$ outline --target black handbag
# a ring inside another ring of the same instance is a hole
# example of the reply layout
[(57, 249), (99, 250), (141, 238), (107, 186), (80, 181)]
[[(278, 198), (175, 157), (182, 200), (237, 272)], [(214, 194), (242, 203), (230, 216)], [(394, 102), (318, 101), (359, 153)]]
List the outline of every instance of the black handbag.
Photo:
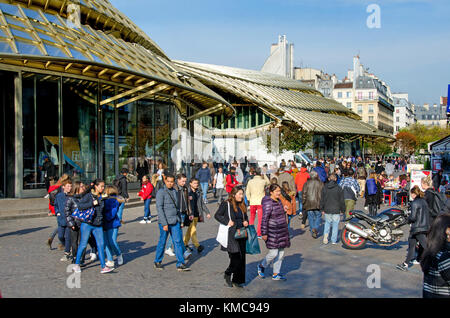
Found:
[[(243, 239), (247, 239), (248, 237), (247, 228), (245, 227), (240, 227), (242, 228), (237, 228), (235, 233), (234, 237), (236, 240)], [(242, 213), (245, 221), (245, 218), (243, 212)]]

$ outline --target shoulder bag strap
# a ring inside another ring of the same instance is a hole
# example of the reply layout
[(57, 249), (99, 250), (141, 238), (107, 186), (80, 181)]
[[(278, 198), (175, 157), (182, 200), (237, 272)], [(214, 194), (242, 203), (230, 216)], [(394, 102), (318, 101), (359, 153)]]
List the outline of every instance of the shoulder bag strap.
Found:
[(166, 193), (168, 194), (175, 206), (178, 211), (178, 207), (177, 204), (176, 204), (174, 199), (168, 190), (169, 189), (166, 189)]

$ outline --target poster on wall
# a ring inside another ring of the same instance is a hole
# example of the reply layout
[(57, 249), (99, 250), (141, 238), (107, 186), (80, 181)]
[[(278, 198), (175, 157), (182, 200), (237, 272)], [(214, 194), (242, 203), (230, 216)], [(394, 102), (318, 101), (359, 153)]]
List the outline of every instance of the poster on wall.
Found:
[(442, 160), (441, 158), (437, 158), (432, 160), (433, 162), (433, 171), (438, 171), (442, 169)]
[[(414, 186), (418, 185), (422, 192), (424, 190), (421, 185), (421, 179), (424, 177), (426, 177), (431, 174), (431, 171), (427, 170), (422, 170), (418, 171), (411, 171), (410, 179), (411, 181), (411, 190)], [(411, 200), (413, 199), (411, 198), (410, 198)]]

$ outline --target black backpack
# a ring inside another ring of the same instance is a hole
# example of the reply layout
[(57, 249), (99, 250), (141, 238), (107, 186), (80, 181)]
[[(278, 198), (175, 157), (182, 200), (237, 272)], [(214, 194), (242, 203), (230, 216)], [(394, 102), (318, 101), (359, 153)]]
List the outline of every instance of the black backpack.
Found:
[(56, 196), (60, 191), (61, 189), (61, 187), (58, 187), (58, 188), (49, 193), (49, 197), (50, 203), (51, 206), (55, 206)]
[(445, 210), (447, 203), (447, 198), (444, 193), (440, 193), (436, 191), (432, 191), (433, 197), (433, 201), (432, 206), (430, 211), (430, 215), (434, 218), (441, 214), (445, 212), (444, 210)]

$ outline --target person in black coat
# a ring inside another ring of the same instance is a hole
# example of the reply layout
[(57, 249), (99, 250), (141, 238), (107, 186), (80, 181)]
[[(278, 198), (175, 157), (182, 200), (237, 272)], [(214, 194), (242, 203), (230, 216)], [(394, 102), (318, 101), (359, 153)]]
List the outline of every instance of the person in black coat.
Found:
[[(408, 221), (411, 225), (409, 237), (408, 241), (409, 245), (406, 259), (404, 263), (397, 265), (397, 269), (404, 271), (408, 270), (410, 266), (410, 262), (414, 259), (415, 255), (415, 249), (418, 241), (423, 250), (427, 246), (426, 241), (426, 235), (430, 228), (430, 218), (428, 205), (424, 198), (424, 194), (418, 186), (414, 186), (411, 190), (411, 196), (413, 200), (411, 204), (411, 213), (408, 218)], [(420, 258), (420, 255), (417, 257)]]
[(242, 188), (238, 187), (234, 187), (231, 192), (227, 201), (222, 202), (214, 217), (221, 224), (229, 226), (228, 235), (228, 241), (226, 251), (228, 251), (230, 263), (224, 274), (225, 284), (228, 287), (243, 287), (246, 280), (245, 276), (246, 270), (246, 239), (235, 239), (235, 235), (238, 229), (249, 227), (248, 226), (247, 208), (244, 202), (244, 192)]

